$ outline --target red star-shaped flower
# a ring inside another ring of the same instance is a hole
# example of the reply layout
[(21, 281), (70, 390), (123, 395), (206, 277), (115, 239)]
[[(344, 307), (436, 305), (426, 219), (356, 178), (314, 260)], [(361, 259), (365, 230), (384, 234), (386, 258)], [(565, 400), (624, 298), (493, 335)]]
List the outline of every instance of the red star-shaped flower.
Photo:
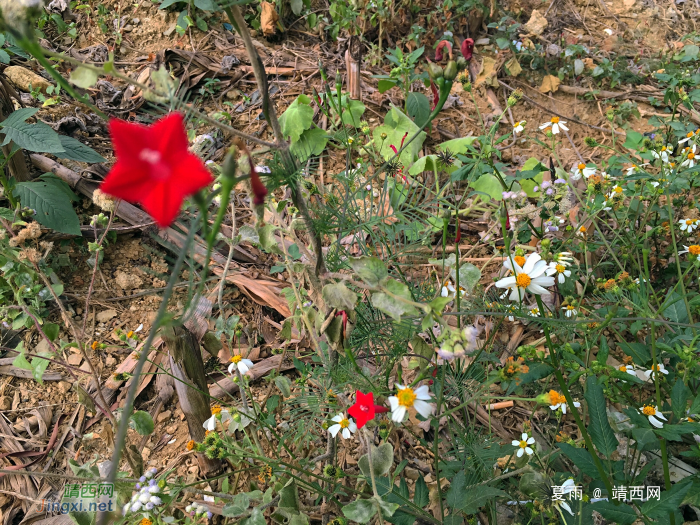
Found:
[(362, 428), (368, 421), (374, 418), (376, 413), (381, 413), (388, 412), (388, 408), (386, 407), (375, 405), (372, 392), (365, 394), (358, 390), (356, 393), (356, 402), (348, 410), (348, 414), (354, 418), (358, 428)]
[(105, 193), (132, 203), (140, 203), (161, 228), (169, 226), (176, 218), (185, 199), (212, 182), (212, 176), (199, 158), (188, 150), (188, 142), (182, 114), (172, 113), (149, 126), (145, 126), (116, 119), (110, 120), (110, 131), (117, 161), (99, 189)]

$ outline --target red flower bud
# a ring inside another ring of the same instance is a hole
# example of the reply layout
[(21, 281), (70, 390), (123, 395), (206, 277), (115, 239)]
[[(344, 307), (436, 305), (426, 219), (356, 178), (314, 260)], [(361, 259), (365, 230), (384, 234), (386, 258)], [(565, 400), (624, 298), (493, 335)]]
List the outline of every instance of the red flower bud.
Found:
[(250, 169), (250, 177), (251, 187), (254, 197), (253, 202), (255, 206), (264, 204), (265, 198), (268, 194), (268, 190), (262, 182), (255, 166), (252, 160), (252, 157), (248, 156), (248, 158)]
[(434, 110), (437, 105), (439, 101), (439, 91), (437, 87), (434, 82), (433, 83), (431, 79), (430, 85), (432, 93), (433, 99), (431, 107), (431, 111)]
[(473, 53), (474, 44), (474, 40), (470, 38), (466, 38), (461, 45), (461, 52), (467, 62), (471, 60)]
[(442, 49), (447, 46), (450, 57), (452, 56), (452, 46), (450, 42), (445, 40), (441, 40), (443, 41), (440, 41), (436, 49), (435, 61), (438, 62), (442, 61), (443, 59)]

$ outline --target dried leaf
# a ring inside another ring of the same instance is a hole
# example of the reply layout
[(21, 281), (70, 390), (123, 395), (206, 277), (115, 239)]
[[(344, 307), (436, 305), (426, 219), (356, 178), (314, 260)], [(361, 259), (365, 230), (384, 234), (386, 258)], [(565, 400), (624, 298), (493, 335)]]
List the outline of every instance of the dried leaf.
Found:
[(533, 10), (530, 18), (528, 22), (523, 26), (526, 31), (530, 34), (535, 35), (541, 35), (546, 27), (548, 26), (548, 22), (546, 18), (540, 14), (539, 10)]
[(275, 8), (274, 4), (267, 2), (261, 2), (261, 6), (262, 10), (261, 15), (261, 28), (264, 35), (274, 35), (276, 31), (276, 25), (279, 19), (279, 16)]
[(553, 75), (546, 75), (543, 79), (542, 84), (539, 89), (541, 93), (549, 93), (547, 92), (555, 93), (558, 89), (561, 82), (559, 78)]
[(523, 71), (516, 57), (511, 57), (511, 59), (507, 61), (505, 65), (510, 75), (515, 77), (519, 75)]

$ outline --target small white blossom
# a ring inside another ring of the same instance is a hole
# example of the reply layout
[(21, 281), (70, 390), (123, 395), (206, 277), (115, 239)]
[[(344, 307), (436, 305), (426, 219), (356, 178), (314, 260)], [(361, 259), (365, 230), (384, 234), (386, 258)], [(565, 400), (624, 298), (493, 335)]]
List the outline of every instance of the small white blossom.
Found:
[(526, 433), (522, 433), (520, 440), (513, 440), (512, 443), (513, 446), (518, 447), (517, 457), (522, 457), (524, 454), (531, 455), (535, 452), (529, 445), (535, 444), (535, 438), (531, 437)]
[(543, 130), (551, 126), (553, 135), (560, 133), (560, 129), (567, 131), (570, 129), (565, 125), (566, 121), (559, 120), (561, 118), (554, 116), (556, 117), (552, 117), (550, 121), (540, 125), (539, 130)]
[(340, 413), (332, 419), (336, 424), (329, 427), (328, 430), (330, 434), (335, 438), (339, 431), (344, 439), (348, 439), (357, 431), (357, 426), (353, 420), (347, 418), (344, 413)]

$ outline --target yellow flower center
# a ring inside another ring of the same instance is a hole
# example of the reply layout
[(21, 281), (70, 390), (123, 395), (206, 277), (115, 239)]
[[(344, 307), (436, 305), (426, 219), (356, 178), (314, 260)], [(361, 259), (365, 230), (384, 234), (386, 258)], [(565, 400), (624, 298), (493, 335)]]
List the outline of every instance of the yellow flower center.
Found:
[(514, 256), (513, 259), (520, 267), (523, 267), (526, 261), (525, 257), (523, 256)]
[(527, 288), (531, 283), (531, 279), (528, 274), (523, 273), (521, 273), (516, 276), (516, 285), (521, 288)]
[(688, 138), (690, 138), (694, 136), (694, 132), (688, 132), (686, 136)]
[(582, 233), (586, 233), (587, 229), (586, 227), (582, 226), (579, 229), (579, 231)]
[(555, 267), (556, 271), (559, 273), (563, 273), (566, 271), (566, 267), (565, 266), (561, 264), (557, 264)]
[(691, 423), (695, 422), (695, 420), (693, 418), (689, 417), (688, 418), (688, 422), (692, 422)]
[(559, 117), (552, 117), (551, 119), (551, 123), (554, 124), (555, 124), (559, 123), (560, 119)]
[(140, 521), (140, 525), (152, 525), (153, 521), (148, 518), (144, 518)]
[(349, 421), (346, 417), (339, 422), (340, 427), (343, 429), (347, 428), (349, 425)]
[(416, 395), (411, 388), (405, 388), (398, 391), (397, 396), (398, 401), (400, 406), (407, 407), (412, 407), (417, 396)]
[(555, 405), (566, 402), (566, 400), (565, 396), (553, 390), (552, 389), (549, 393), (549, 395), (550, 401), (552, 405)]
[(694, 160), (695, 154), (691, 152), (689, 153), (688, 154), (687, 158), (692, 160), (693, 158)]
[(664, 145), (661, 149), (662, 152), (666, 151), (667, 149), (666, 145), (665, 147)]
[(525, 449), (528, 445), (526, 441), (522, 440), (519, 443), (519, 447), (523, 449)]
[(127, 334), (127, 338), (133, 338), (131, 337), (135, 334), (134, 333), (133, 331), (129, 331)]
[(515, 128), (519, 127), (521, 123), (520, 122), (516, 122), (514, 125)]
[(586, 166), (584, 163), (580, 163), (579, 165), (578, 163), (578, 169), (582, 171), (583, 170), (587, 167)]
[(221, 413), (222, 409), (221, 406), (217, 405), (216, 405), (211, 408), (211, 412), (213, 415), (217, 415)]
[(242, 360), (242, 356), (240, 355), (233, 355), (230, 360), (235, 364), (237, 364)]
[(648, 405), (643, 407), (642, 411), (644, 415), (650, 416), (654, 416), (656, 413), (656, 408), (652, 406)]
[(189, 451), (193, 450), (195, 446), (195, 444), (194, 440), (190, 440), (187, 444), (186, 446), (186, 450)]
[(619, 370), (625, 372), (627, 371), (627, 365), (623, 365), (619, 367)]
[(576, 308), (575, 307), (571, 305), (567, 305), (566, 308), (568, 311), (572, 311)]
[(652, 371), (659, 371), (659, 365), (652, 365)]
[(685, 224), (689, 226), (690, 225), (694, 224), (695, 221), (691, 219), (689, 219), (685, 221)]
[(614, 189), (614, 192), (619, 194), (623, 192), (623, 190), (620, 186), (616, 186)]
[(690, 245), (688, 249), (689, 253), (695, 256), (700, 256), (700, 245)]

